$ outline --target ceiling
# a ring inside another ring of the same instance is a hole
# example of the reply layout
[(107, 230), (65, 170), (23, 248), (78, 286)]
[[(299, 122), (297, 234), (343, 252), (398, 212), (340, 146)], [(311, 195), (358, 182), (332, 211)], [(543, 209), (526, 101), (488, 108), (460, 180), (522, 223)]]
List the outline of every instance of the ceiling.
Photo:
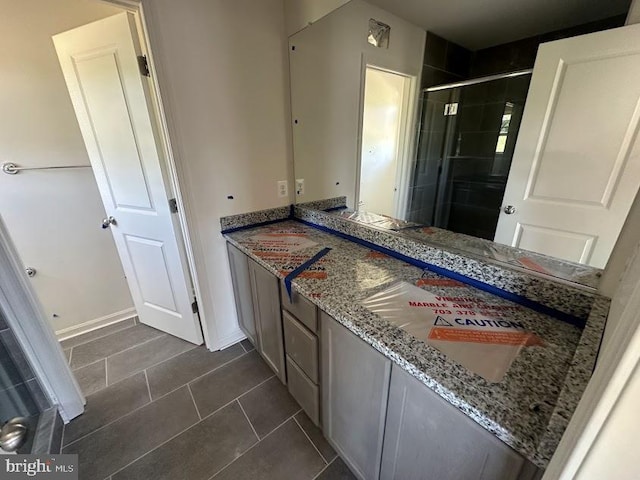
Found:
[(476, 50), (517, 40), (528, 37), (627, 13), (631, 0), (366, 0), (388, 11), (444, 38), (472, 50)]

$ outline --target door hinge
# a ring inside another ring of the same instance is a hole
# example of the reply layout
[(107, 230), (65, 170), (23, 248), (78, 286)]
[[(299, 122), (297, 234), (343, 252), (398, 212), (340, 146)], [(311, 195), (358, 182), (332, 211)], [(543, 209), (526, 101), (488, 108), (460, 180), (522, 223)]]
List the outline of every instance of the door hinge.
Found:
[(170, 211), (172, 213), (178, 213), (178, 209), (177, 202), (176, 198), (172, 198), (168, 200)]
[(139, 55), (137, 57), (140, 73), (143, 76), (150, 77), (150, 72), (146, 55)]
[(198, 304), (196, 299), (194, 299), (194, 301), (192, 303), (192, 311), (194, 314), (199, 313), (199, 311)]

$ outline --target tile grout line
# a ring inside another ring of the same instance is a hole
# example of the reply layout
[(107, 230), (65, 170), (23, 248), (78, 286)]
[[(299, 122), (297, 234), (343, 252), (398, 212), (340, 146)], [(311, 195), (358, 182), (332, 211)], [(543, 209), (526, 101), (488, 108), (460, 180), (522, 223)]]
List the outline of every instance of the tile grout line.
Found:
[[(119, 417), (91, 431), (69, 443), (64, 445), (66, 447), (70, 446), (101, 430), (130, 415), (153, 403), (154, 402), (148, 402), (142, 405)], [(173, 393), (180, 389), (178, 388), (157, 399), (158, 400), (172, 393)]]
[(95, 365), (96, 364), (103, 361), (106, 357), (103, 357), (82, 366), (75, 368), (70, 368), (72, 372), (75, 372), (84, 368)]
[(187, 388), (195, 408), (197, 414), (200, 421), (204, 420), (203, 419), (203, 417), (201, 415), (191, 389), (190, 385), (187, 382), (186, 386)]
[[(159, 365), (180, 355), (188, 352), (193, 350), (198, 347), (194, 345), (194, 347), (184, 351), (175, 354), (169, 357), (154, 364), (150, 365), (146, 367), (142, 370), (136, 371), (116, 381), (114, 384), (131, 377), (147, 369), (152, 368)], [(108, 359), (130, 350), (164, 337), (163, 335), (134, 346), (130, 348), (106, 357)]]
[(199, 420), (169, 438), (150, 450), (141, 455), (119, 469), (109, 475), (112, 476), (122, 471), (144, 457), (155, 451), (192, 428), (196, 426), (203, 421)]
[[(131, 462), (111, 474), (112, 476), (121, 471), (152, 452), (161, 447), (175, 438), (201, 423), (210, 417), (214, 415), (230, 405), (235, 402), (239, 403), (238, 399), (243, 395), (240, 395), (229, 402), (223, 405), (217, 409), (210, 413), (204, 417), (199, 421), (191, 425), (167, 440), (155, 447), (149, 451), (138, 457)], [(170, 392), (164, 396), (168, 395), (186, 386), (188, 387), (188, 384), (185, 384)], [(258, 441), (247, 450), (247, 451), (261, 441), (258, 437)], [(133, 411), (139, 410), (150, 404), (147, 404), (141, 407)], [(241, 457), (242, 453), (241, 455), (229, 463), (231, 463)], [(265, 380), (266, 381), (272, 378), (276, 375), (272, 375), (269, 379)], [(251, 389), (253, 389), (265, 382), (260, 382), (262, 383)], [(196, 405), (196, 411), (200, 416), (198, 410)], [(294, 414), (295, 415), (301, 411), (301, 409)], [(92, 435), (90, 434), (94, 433), (92, 432), (84, 436)], [(103, 428), (102, 426), (100, 429), (94, 430), (94, 432)], [(120, 418), (125, 418), (128, 414)], [(271, 431), (265, 438), (272, 433)], [(282, 424), (275, 428), (279, 428)], [(226, 468), (227, 464), (222, 468)], [(163, 398), (162, 396), (157, 399)], [(286, 421), (282, 423), (284, 424), (286, 422)], [(216, 472), (216, 474), (218, 473), (220, 472)], [(195, 407), (195, 400), (194, 405)], [(132, 413), (134, 412), (129, 412)]]
[(242, 397), (246, 395), (255, 389), (261, 386), (268, 381), (272, 379), (277, 376), (274, 374), (262, 381), (237, 397), (235, 398), (238, 400)]
[[(142, 405), (120, 417), (114, 419), (108, 423), (99, 427), (68, 444), (64, 446), (67, 447), (93, 434), (134, 413), (156, 401), (157, 401), (177, 391), (193, 382), (193, 380), (176, 388), (160, 396), (151, 402)], [(275, 376), (276, 375), (271, 375), (270, 377), (245, 392), (214, 411), (203, 417), (203, 420), (214, 414), (231, 403), (252, 390), (258, 387)], [(233, 360), (241, 359), (242, 355)], [(123, 380), (125, 380), (132, 377), (130, 376)], [(113, 384), (114, 385), (122, 381), (122, 380)], [(138, 371), (135, 375), (140, 373)]]
[[(85, 342), (78, 343), (77, 345), (73, 345), (71, 348), (78, 347), (76, 346), (84, 345), (93, 341), (105, 338), (116, 333), (118, 333), (133, 327), (137, 325), (134, 322), (134, 324), (124, 328), (116, 330), (110, 333), (93, 338)], [(120, 322), (117, 322), (110, 325), (107, 325), (103, 327), (76, 336), (88, 334), (92, 332), (100, 330), (102, 328), (107, 328), (110, 326), (115, 325)], [(69, 340), (76, 337), (69, 337), (64, 340), (58, 341), (62, 344), (63, 341)], [(120, 321), (125, 322), (134, 318), (129, 318), (131, 319), (127, 319)]]
[[(249, 352), (245, 352), (233, 358), (198, 376), (184, 384), (182, 384), (152, 400), (153, 401), (157, 400), (165, 396), (178, 390), (184, 386), (194, 382), (207, 375), (239, 359)], [(143, 371), (156, 367), (177, 357), (192, 351), (199, 347), (197, 346), (188, 350), (178, 353), (159, 362), (146, 367)], [(119, 380), (110, 386), (114, 385), (122, 381), (130, 378), (141, 372), (142, 370), (133, 373)]]
[(249, 418), (241, 404), (239, 400), (237, 398), (236, 400), (241, 410), (249, 424), (251, 429), (255, 435), (259, 443), (260, 439), (260, 438), (255, 429)]
[[(236, 357), (200, 375), (187, 382), (187, 384), (191, 384), (209, 374), (223, 367), (228, 365), (233, 362), (245, 356), (248, 352), (244, 352)], [(153, 366), (156, 366), (160, 364), (157, 364)], [(185, 353), (187, 352), (182, 352)]]
[(224, 408), (232, 404), (233, 402), (238, 401), (239, 404), (239, 399), (247, 393), (263, 384), (267, 381), (276, 376), (272, 374), (272, 376), (265, 380), (259, 384), (253, 387), (249, 390), (223, 405), (212, 412), (203, 417), (203, 420), (205, 420), (211, 416), (218, 412)]
[(333, 460), (326, 465), (325, 466), (316, 476), (314, 476), (312, 480), (315, 480), (319, 478), (322, 473), (326, 470), (339, 458), (341, 457), (337, 456), (333, 459)]
[[(169, 335), (163, 332), (162, 334), (132, 346), (122, 350), (114, 353), (103, 358), (110, 358), (138, 347), (163, 337), (167, 336)], [(96, 360), (87, 364), (77, 367), (76, 370), (85, 366), (88, 366), (100, 360)]]
[[(153, 401), (150, 389), (150, 385), (148, 377), (147, 370), (145, 370), (147, 369), (143, 370), (145, 378), (147, 389), (148, 394), (149, 398), (149, 403), (152, 403)], [(197, 408), (196, 406), (196, 410), (197, 412)]]
[(231, 465), (237, 461), (245, 455), (264, 441), (281, 427), (285, 424), (301, 411), (303, 410), (301, 408), (292, 415), (293, 416), (288, 417), (280, 424), (276, 427), (270, 432), (257, 442), (246, 450), (242, 454), (225, 465), (211, 476), (207, 480), (211, 480)]
[(306, 432), (302, 427), (294, 416), (293, 419), (296, 424), (300, 429), (319, 455), (322, 460), (328, 465), (329, 463), (325, 457), (322, 454), (314, 443)]

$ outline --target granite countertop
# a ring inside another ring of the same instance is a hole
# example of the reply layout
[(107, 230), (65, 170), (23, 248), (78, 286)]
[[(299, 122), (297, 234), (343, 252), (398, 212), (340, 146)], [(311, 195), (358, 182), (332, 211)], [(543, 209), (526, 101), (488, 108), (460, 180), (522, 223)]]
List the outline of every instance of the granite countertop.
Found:
[(360, 212), (345, 207), (344, 209), (332, 210), (330, 214), (386, 229), (393, 230), (406, 237), (451, 249), (492, 261), (496, 261), (516, 268), (525, 269), (551, 276), (596, 290), (603, 270), (596, 268), (505, 245), (488, 240), (431, 226), (420, 225), (380, 215)]
[[(332, 251), (292, 281), (295, 289), (351, 331), (478, 423), (538, 466), (545, 468), (554, 452), (592, 373), (608, 309), (608, 299), (596, 297), (584, 328), (577, 327), (459, 282), (438, 275), (293, 220), (227, 233), (226, 239), (281, 279), (325, 247), (331, 247)], [(491, 383), (452, 360), (439, 351), (365, 308), (360, 302), (399, 281), (404, 281), (437, 295), (456, 297), (473, 297), (509, 312), (508, 319), (519, 322), (543, 340), (544, 346), (523, 347), (500, 383)], [(297, 239), (296, 251), (291, 253), (264, 242), (265, 237), (282, 236)]]

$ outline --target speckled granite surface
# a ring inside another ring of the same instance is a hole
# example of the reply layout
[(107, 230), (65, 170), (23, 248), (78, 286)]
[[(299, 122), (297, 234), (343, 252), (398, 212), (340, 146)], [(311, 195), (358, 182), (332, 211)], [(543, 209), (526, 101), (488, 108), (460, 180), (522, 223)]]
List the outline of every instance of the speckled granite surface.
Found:
[(566, 261), (505, 245), (488, 240), (458, 233), (434, 227), (424, 227), (412, 229), (404, 229), (401, 234), (420, 241), (426, 241), (457, 249), (463, 254), (472, 255), (489, 261), (498, 262), (517, 268), (527, 270), (528, 275), (537, 272), (586, 287), (597, 289), (601, 278), (602, 270), (597, 268)]
[(339, 197), (335, 197), (323, 200), (313, 201), (314, 202), (299, 203), (296, 205), (306, 208), (311, 209), (322, 210), (326, 210), (344, 207), (346, 207), (347, 196), (341, 196)]
[(275, 221), (285, 219), (290, 216), (291, 208), (290, 206), (283, 206), (285, 207), (280, 207), (253, 212), (222, 217), (220, 219), (221, 229), (223, 232), (231, 229), (239, 228), (271, 221)]
[(571, 284), (562, 283), (551, 279), (480, 260), (437, 245), (407, 237), (404, 233), (373, 228), (331, 213), (294, 206), (294, 216), (304, 221), (329, 228), (392, 250), (407, 256), (460, 274), (511, 293), (519, 295), (564, 313), (583, 319), (587, 318), (596, 294)]
[[(295, 221), (284, 222), (226, 234), (228, 240), (280, 278), (325, 247), (332, 247), (331, 251), (310, 269), (304, 272), (293, 281), (294, 288), (354, 333), (524, 456), (542, 468), (546, 466), (591, 375), (608, 308), (608, 300), (598, 298), (584, 329), (565, 323), (465, 285), (426, 271)], [(510, 307), (509, 319), (521, 322), (527, 329), (543, 339), (545, 347), (524, 347), (500, 383), (490, 383), (453, 361), (437, 350), (367, 310), (359, 302), (400, 280), (408, 282), (436, 294), (454, 296), (472, 296), (493, 305)], [(313, 242), (312, 246), (288, 254), (263, 245), (254, 237), (265, 234), (304, 237)]]
[[(341, 210), (329, 212), (330, 214), (351, 220), (378, 228), (400, 231), (402, 236), (443, 247), (458, 253), (494, 263), (497, 263), (521, 270), (528, 274), (540, 273), (546, 275), (592, 289), (597, 289), (602, 275), (602, 269), (575, 263), (505, 245), (488, 240), (435, 227), (430, 227), (367, 212), (355, 211), (345, 207)], [(327, 210), (303, 204), (299, 207), (311, 209)]]

